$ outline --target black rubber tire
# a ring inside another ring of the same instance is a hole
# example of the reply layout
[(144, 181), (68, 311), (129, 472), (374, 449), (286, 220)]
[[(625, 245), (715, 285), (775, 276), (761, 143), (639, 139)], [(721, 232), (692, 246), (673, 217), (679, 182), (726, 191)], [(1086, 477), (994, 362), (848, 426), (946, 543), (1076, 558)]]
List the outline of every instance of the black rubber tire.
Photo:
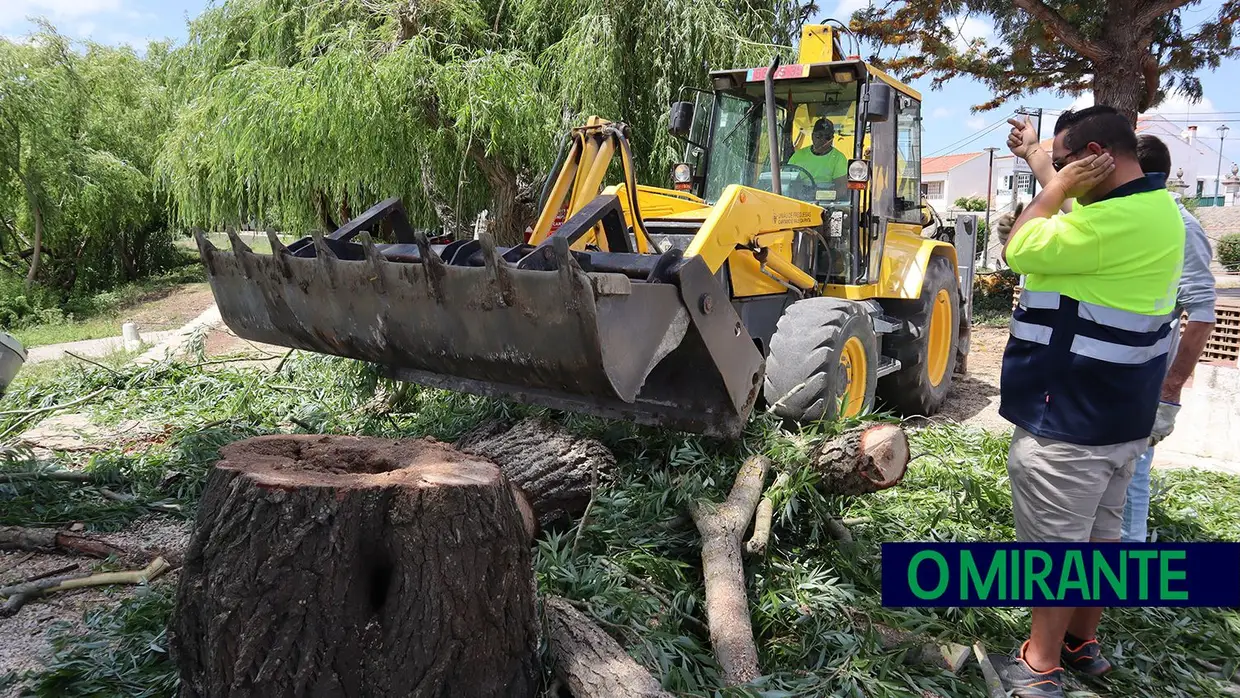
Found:
[[(903, 366), (900, 370), (879, 379), (877, 393), (880, 404), (905, 416), (932, 416), (941, 409), (948, 395), (957, 361), (957, 352), (959, 341), (960, 297), (957, 277), (948, 258), (934, 255), (930, 260), (919, 298), (915, 300), (882, 300), (882, 304), (887, 315), (907, 321), (917, 329), (916, 336), (898, 333), (884, 336), (884, 354), (899, 360)], [(941, 289), (946, 289), (951, 300), (951, 343), (944, 376), (937, 387), (931, 383), (929, 375), (929, 327), (935, 298)]]
[(790, 305), (780, 319), (770, 343), (763, 388), (763, 397), (774, 413), (793, 424), (836, 419), (846, 381), (840, 363), (840, 354), (846, 342), (854, 336), (858, 339), (866, 355), (866, 382), (862, 411), (872, 408), (877, 383), (878, 345), (871, 318), (860, 304), (838, 298), (818, 297), (800, 300)]

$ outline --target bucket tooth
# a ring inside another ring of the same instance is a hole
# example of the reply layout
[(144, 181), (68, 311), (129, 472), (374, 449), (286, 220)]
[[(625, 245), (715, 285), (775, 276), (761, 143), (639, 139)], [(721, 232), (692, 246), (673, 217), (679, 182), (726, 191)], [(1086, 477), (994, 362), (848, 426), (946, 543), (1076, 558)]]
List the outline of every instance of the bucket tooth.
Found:
[(230, 241), (234, 253), (240, 256), (244, 253), (252, 253), (251, 248), (242, 240), (233, 227), (229, 226), (225, 231)]
[(250, 247), (242, 240), (233, 227), (229, 226), (225, 231), (230, 241), (231, 247), (241, 266), (246, 279), (254, 279), (254, 256)]
[(286, 246), (281, 242), (274, 229), (268, 227), (265, 231), (273, 255), (279, 256), (287, 250)]
[(383, 268), (386, 263), (378, 251), (369, 233), (363, 230), (355, 240), (360, 243), (366, 261), (371, 268), (371, 280), (378, 291), (382, 293), (386, 290)]
[(286, 280), (292, 278), (293, 272), (289, 260), (290, 255), (285, 245), (280, 241), (278, 236), (272, 228), (268, 227), (265, 232), (272, 250), (272, 255), (278, 264)]
[(494, 239), (490, 234), (481, 233), (477, 239), (488, 276), (488, 281), (499, 304), (506, 307), (513, 306), (515, 299), (515, 293), (506, 262), (499, 256)]
[(329, 288), (337, 289), (336, 274), (336, 264), (338, 259), (334, 252), (329, 248), (321, 231), (314, 231), (312, 235), (313, 245), (315, 249), (315, 257)]
[(216, 275), (215, 260), (215, 255), (218, 250), (207, 237), (202, 229), (198, 227), (193, 227), (192, 232), (204, 263), (207, 267), (209, 274)]
[(425, 275), (429, 288), (429, 295), (439, 304), (444, 303), (443, 288), (443, 280), (446, 274), (445, 265), (442, 259), (432, 250), (429, 239), (424, 232), (418, 231), (415, 235), (415, 242), (419, 249), (420, 258), (424, 267)]

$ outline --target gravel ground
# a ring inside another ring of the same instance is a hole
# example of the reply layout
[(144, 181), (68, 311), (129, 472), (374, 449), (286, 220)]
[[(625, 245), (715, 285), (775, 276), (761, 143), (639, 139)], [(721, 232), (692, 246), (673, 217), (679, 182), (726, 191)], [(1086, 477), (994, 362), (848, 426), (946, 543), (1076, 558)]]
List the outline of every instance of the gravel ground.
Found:
[[(104, 604), (114, 604), (138, 592), (135, 586), (116, 585), (58, 593), (31, 602), (10, 618), (0, 618), (0, 677), (10, 672), (19, 672), (40, 666), (49, 648), (47, 631), (61, 621), (80, 628), (86, 610)], [(180, 552), (187, 543), (191, 523), (162, 516), (150, 516), (136, 521), (125, 531), (96, 535), (101, 539), (119, 547), (149, 551), (151, 559), (162, 553), (174, 566), (179, 564)], [(0, 586), (21, 582), (34, 576), (74, 564), (80, 564), (79, 569), (63, 573), (90, 572), (103, 561), (56, 554), (31, 554), (21, 551), (0, 551)], [(20, 686), (0, 690), (0, 698), (17, 698)], [(156, 584), (175, 583), (175, 570), (157, 579)]]

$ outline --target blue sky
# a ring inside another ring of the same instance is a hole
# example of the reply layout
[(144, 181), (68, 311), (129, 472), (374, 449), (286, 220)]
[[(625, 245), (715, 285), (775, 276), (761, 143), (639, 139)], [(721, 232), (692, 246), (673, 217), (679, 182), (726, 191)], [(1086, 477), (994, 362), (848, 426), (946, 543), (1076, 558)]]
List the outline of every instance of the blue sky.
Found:
[[(209, 3), (205, 0), (0, 0), (0, 35), (17, 37), (31, 30), (27, 17), (43, 15), (69, 36), (114, 44), (128, 43), (141, 48), (150, 39), (169, 38), (179, 42), (185, 39), (187, 19), (198, 14)], [(990, 145), (1003, 148), (1006, 129), (1001, 126), (987, 133), (987, 127), (1004, 120), (1011, 110), (1022, 105), (1047, 110), (1042, 132), (1048, 136), (1058, 111), (1073, 105), (1075, 99), (1048, 93), (1029, 94), (998, 110), (974, 115), (969, 108), (990, 98), (987, 89), (969, 78), (956, 78), (939, 91), (930, 90), (927, 79), (913, 84), (924, 93), (924, 155), (930, 155), (979, 150)], [(1240, 91), (1233, 87), (1240, 77), (1240, 60), (1230, 60), (1214, 72), (1201, 73), (1205, 100), (1192, 105), (1177, 95), (1156, 110), (1183, 126), (1198, 124), (1200, 137), (1217, 144), (1217, 127), (1225, 122), (1231, 129), (1223, 150), (1230, 159), (1240, 160)], [(822, 0), (825, 16), (846, 21), (853, 11), (867, 5), (869, 0)], [(1186, 9), (1185, 26), (1192, 26), (1216, 13), (1221, 0), (1204, 0), (1200, 5)], [(986, 21), (968, 17), (961, 26), (967, 37), (989, 38), (992, 30)]]

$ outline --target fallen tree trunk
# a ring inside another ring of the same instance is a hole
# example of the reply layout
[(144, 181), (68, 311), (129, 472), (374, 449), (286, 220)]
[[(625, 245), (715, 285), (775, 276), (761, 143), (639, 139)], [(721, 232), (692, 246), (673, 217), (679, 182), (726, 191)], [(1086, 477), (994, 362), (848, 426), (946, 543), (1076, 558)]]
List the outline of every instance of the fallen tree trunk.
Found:
[(388, 696), (402, 695), (535, 696), (538, 681), (537, 626), (529, 532), (524, 526), (514, 491), (495, 465), (430, 439), (405, 441), (308, 435), (260, 437), (227, 445), (206, 486), (182, 572), (171, 627), (172, 652), (181, 676), (181, 696), (285, 697), (309, 695)]
[(566, 600), (552, 595), (544, 600), (544, 608), (547, 618), (548, 637), (556, 676), (569, 690), (574, 698), (672, 698), (651, 675), (626, 653), (620, 645)]
[(455, 446), (464, 452), (481, 456), (497, 464), (509, 480), (521, 490), (544, 527), (558, 520), (574, 517), (583, 513), (590, 499), (593, 481), (613, 468), (615, 463), (614, 455), (597, 440), (572, 435), (553, 421), (531, 417), (510, 427), (501, 422), (488, 423), (459, 439)]
[(870, 424), (853, 428), (819, 446), (811, 455), (811, 467), (820, 477), (819, 488), (828, 494), (841, 495), (857, 495), (871, 493), (894, 486), (903, 478), (910, 456), (907, 434), (898, 426), (890, 424)]
[(129, 559), (139, 556), (134, 551), (118, 547), (104, 541), (75, 533), (46, 528), (31, 528), (12, 526), (0, 526), (0, 549), (9, 550), (22, 550), (49, 553), (58, 551), (100, 558), (115, 557)]
[(765, 456), (752, 456), (741, 466), (727, 500), (721, 505), (698, 502), (689, 511), (702, 537), (702, 555), (707, 613), (711, 642), (726, 685), (737, 685), (756, 679), (760, 674), (745, 585), (742, 551), (742, 539), (761, 497), (770, 462)]

